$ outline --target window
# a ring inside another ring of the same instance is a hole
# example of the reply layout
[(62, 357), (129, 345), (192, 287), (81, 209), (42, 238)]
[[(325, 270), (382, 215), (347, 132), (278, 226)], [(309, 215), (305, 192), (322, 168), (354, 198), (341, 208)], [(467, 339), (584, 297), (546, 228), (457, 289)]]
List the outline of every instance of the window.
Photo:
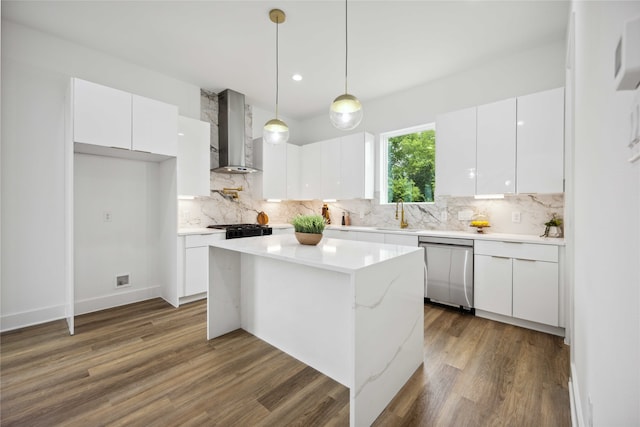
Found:
[(435, 123), (425, 125), (381, 135), (381, 156), (382, 160), (381, 171), (381, 203), (396, 203), (400, 198), (405, 202), (434, 202), (435, 176)]

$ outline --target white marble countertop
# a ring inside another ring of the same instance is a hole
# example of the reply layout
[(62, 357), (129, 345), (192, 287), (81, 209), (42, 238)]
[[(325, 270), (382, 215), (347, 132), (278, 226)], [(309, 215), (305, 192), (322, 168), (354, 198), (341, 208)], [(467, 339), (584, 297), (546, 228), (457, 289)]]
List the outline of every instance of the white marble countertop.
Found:
[(276, 259), (318, 268), (346, 273), (352, 273), (363, 268), (410, 253), (423, 250), (423, 248), (378, 243), (362, 242), (324, 237), (318, 245), (312, 246), (299, 244), (295, 237), (294, 235), (281, 235), (261, 236), (212, 242), (209, 246)]
[[(353, 226), (329, 225), (325, 229), (335, 230), (383, 233), (400, 234), (420, 236), (430, 236), (441, 237), (462, 238), (480, 240), (500, 241), (530, 243), (564, 246), (566, 241), (562, 238), (551, 238), (534, 235), (499, 233), (494, 233), (488, 230), (483, 233), (479, 233), (471, 231), (437, 230), (415, 229), (396, 229), (389, 227)], [(178, 235), (207, 234), (220, 233), (225, 231), (205, 228), (187, 228), (178, 230)], [(294, 228), (291, 224), (283, 223), (278, 224), (269, 224), (270, 228), (281, 229)]]
[(225, 233), (225, 230), (220, 229), (202, 228), (180, 228), (182, 229), (178, 229), (178, 236), (193, 235), (213, 234), (220, 233)]

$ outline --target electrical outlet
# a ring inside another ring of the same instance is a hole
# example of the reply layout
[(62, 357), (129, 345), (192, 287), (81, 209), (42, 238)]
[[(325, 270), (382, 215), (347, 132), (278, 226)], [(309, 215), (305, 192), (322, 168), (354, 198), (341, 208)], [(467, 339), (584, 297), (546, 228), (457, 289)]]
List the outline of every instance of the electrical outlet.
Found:
[(458, 220), (463, 221), (469, 221), (472, 219), (474, 212), (471, 210), (464, 210), (458, 212)]
[(365, 211), (361, 210), (359, 212), (359, 218), (362, 219), (364, 218), (364, 212)]
[(446, 210), (442, 210), (440, 214), (440, 219), (442, 222), (446, 222), (448, 218), (448, 215)]
[(521, 221), (521, 213), (517, 211), (513, 212), (512, 213), (512, 222), (515, 223), (520, 223)]
[(109, 211), (104, 211), (103, 214), (103, 221), (106, 222), (111, 222), (112, 220), (112, 213)]

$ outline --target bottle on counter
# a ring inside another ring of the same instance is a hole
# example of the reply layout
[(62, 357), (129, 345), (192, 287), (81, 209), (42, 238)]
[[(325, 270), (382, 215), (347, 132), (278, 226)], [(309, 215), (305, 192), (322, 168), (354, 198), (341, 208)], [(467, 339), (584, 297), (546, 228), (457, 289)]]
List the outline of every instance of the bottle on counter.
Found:
[(341, 225), (344, 226), (346, 225), (346, 216), (344, 211), (342, 215)]
[(345, 224), (346, 226), (350, 226), (351, 224), (350, 214), (348, 212), (346, 213)]
[(329, 208), (327, 204), (325, 203), (322, 208), (322, 215), (324, 219), (326, 224), (330, 224), (331, 222)]

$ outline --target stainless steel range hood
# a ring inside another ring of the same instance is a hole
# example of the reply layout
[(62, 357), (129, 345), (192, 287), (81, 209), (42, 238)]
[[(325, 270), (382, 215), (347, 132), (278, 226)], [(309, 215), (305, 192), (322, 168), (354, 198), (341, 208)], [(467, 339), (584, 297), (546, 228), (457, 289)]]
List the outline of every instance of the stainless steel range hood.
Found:
[(219, 145), (218, 151), (219, 155), (219, 167), (211, 169), (215, 172), (232, 173), (247, 173), (258, 172), (258, 169), (246, 165), (245, 146), (245, 98), (243, 94), (228, 89), (218, 93), (218, 123)]

